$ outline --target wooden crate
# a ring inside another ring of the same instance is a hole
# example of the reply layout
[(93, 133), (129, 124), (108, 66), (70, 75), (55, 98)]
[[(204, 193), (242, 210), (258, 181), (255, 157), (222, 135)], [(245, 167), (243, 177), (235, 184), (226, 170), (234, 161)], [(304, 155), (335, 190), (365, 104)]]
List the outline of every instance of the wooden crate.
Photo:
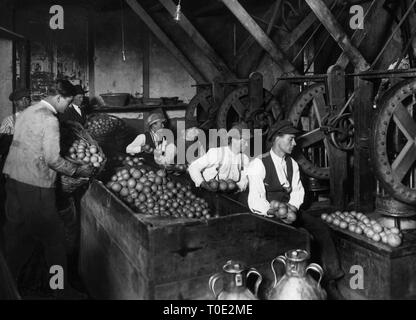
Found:
[(81, 230), (80, 271), (87, 288), (92, 296), (99, 299), (208, 299), (212, 298), (208, 288), (208, 279), (214, 273), (220, 271), (224, 263), (230, 259), (237, 259), (262, 270), (265, 279), (261, 288), (263, 293), (273, 281), (269, 265), (272, 259), (290, 249), (297, 248), (309, 249), (309, 235), (305, 232), (272, 220), (247, 213), (247, 208), (226, 197), (221, 197), (221, 216), (210, 220), (182, 219), (136, 214), (116, 197), (100, 181), (94, 181), (81, 202)]
[[(336, 227), (332, 227), (335, 236), (335, 240), (340, 256), (342, 267), (345, 273), (345, 277), (341, 281), (341, 290), (346, 297), (350, 299), (416, 299), (416, 278), (413, 271), (416, 270), (416, 232), (404, 232), (404, 240), (402, 245), (397, 248), (392, 248), (386, 244), (373, 242), (368, 239), (363, 235), (358, 235)], [(357, 273), (350, 273), (351, 267), (355, 265), (363, 267), (364, 283), (364, 289), (352, 289), (350, 283), (351, 279)]]

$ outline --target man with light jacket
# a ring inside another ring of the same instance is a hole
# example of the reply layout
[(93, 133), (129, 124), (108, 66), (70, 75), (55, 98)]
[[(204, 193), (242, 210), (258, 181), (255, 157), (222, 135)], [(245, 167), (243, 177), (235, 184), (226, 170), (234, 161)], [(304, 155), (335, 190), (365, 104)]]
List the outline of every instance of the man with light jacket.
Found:
[[(74, 177), (90, 177), (94, 169), (89, 165), (76, 165), (62, 158), (60, 154), (60, 135), (57, 114), (65, 111), (74, 96), (74, 86), (67, 80), (58, 80), (55, 88), (50, 88), (49, 95), (38, 103), (29, 107), (19, 115), (16, 122), (14, 136), (3, 172), (6, 176), (6, 202), (5, 249), (6, 257), (10, 270), (16, 279), (26, 261), (31, 257), (37, 239), (42, 243), (49, 272), (49, 268), (55, 265), (62, 267), (64, 274), (64, 290), (57, 290), (57, 297), (65, 298), (69, 296), (74, 296), (75, 291), (70, 287), (66, 280), (66, 256), (64, 244), (64, 233), (63, 224), (58, 215), (55, 200), (55, 187), (57, 172)], [(48, 274), (48, 278), (52, 275)]]

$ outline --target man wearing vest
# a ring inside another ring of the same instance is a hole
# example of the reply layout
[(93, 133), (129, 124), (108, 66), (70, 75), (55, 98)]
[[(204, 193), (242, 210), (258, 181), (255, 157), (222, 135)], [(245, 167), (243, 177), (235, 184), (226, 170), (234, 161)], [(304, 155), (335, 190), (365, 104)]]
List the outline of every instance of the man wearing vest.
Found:
[[(273, 200), (287, 203), (296, 214), (298, 219), (292, 224), (296, 227), (302, 227), (312, 234), (316, 243), (325, 273), (325, 285), (329, 298), (336, 299), (344, 299), (337, 289), (336, 280), (341, 278), (344, 274), (340, 266), (338, 255), (329, 228), (320, 219), (299, 210), (303, 202), (305, 192), (300, 178), (299, 165), (289, 156), (296, 144), (295, 140), (296, 134), (300, 132), (294, 127), (290, 121), (285, 120), (277, 123), (271, 128), (268, 138), (272, 144), (271, 150), (260, 158), (253, 159), (249, 167), (247, 173), (249, 181), (249, 185), (248, 206), (252, 212), (260, 215), (271, 216), (270, 203)], [(286, 223), (289, 221), (281, 220)]]
[(163, 129), (166, 119), (161, 112), (156, 112), (151, 114), (150, 114), (146, 122), (148, 129), (144, 134), (138, 135), (132, 143), (128, 145), (126, 149), (126, 153), (133, 154), (140, 153), (143, 146), (148, 144), (154, 151), (154, 159), (156, 163), (166, 165), (173, 164), (176, 152), (176, 148), (174, 143), (168, 143), (168, 141), (162, 137), (159, 130)]

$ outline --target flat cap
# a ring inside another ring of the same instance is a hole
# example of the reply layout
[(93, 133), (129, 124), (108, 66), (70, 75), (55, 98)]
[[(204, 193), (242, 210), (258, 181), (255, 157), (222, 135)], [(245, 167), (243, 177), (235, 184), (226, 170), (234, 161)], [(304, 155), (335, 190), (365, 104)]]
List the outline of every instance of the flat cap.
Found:
[(149, 127), (153, 124), (158, 121), (165, 122), (166, 122), (166, 118), (164, 116), (162, 112), (157, 112), (150, 114), (147, 119), (147, 124)]
[(19, 88), (12, 92), (9, 96), (9, 100), (13, 102), (19, 100), (24, 97), (30, 97), (30, 91), (27, 89), (23, 88)]
[(269, 132), (268, 135), (268, 141), (272, 141), (276, 135), (281, 134), (296, 134), (294, 135), (301, 133), (301, 131), (294, 127), (292, 123), (288, 120), (283, 120), (276, 123), (271, 127)]

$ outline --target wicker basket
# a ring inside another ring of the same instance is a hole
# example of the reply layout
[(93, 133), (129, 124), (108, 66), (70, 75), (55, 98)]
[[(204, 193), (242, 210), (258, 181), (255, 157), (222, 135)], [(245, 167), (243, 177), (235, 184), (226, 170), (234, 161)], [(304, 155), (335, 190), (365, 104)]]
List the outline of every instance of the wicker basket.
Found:
[[(87, 131), (78, 123), (69, 121), (64, 124), (65, 135), (64, 139), (67, 140), (61, 142), (65, 149), (63, 150), (68, 150), (68, 146), (72, 144), (75, 140), (81, 140), (91, 145), (95, 145), (98, 149), (98, 153), (103, 155), (103, 160), (100, 167), (94, 169), (92, 177), (98, 175), (104, 170), (107, 160), (105, 156), (103, 151), (97, 141), (93, 139)], [(60, 175), (60, 183), (61, 187), (64, 192), (71, 193), (80, 187), (88, 183), (91, 178), (81, 177), (76, 178), (65, 175)], [(84, 162), (70, 158), (69, 156), (65, 156), (65, 159), (70, 162), (79, 165), (83, 165)]]
[[(86, 124), (86, 128), (91, 137), (97, 141), (101, 146), (108, 144), (119, 146), (124, 146), (130, 138), (130, 133), (127, 126), (123, 120), (115, 116), (102, 113), (97, 113), (99, 114), (94, 114), (89, 117)], [(92, 125), (94, 121), (101, 120), (99, 119), (103, 119), (107, 121), (111, 121), (114, 125), (111, 129), (106, 132), (100, 133), (94, 132)]]

